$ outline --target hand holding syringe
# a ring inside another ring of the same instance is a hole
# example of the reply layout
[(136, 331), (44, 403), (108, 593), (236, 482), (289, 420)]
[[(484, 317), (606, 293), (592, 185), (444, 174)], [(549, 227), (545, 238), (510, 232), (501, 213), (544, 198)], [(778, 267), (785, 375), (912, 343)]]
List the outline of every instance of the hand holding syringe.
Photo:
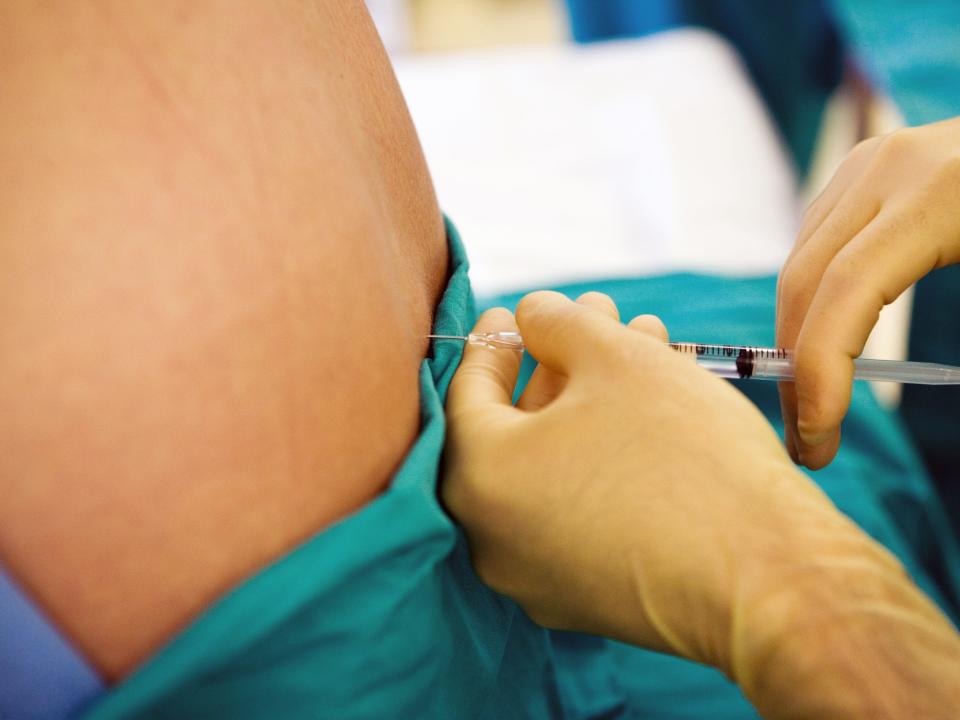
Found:
[[(775, 431), (746, 395), (692, 367), (682, 354), (665, 350), (666, 328), (637, 316), (624, 326), (611, 299), (594, 293), (574, 302), (556, 293), (533, 293), (520, 301), (516, 317), (501, 307), (483, 314), (472, 337), (453, 333), (453, 340), (468, 343), (447, 395), (447, 441), (441, 491), (444, 504), (467, 532), (472, 557), (482, 579), (518, 602), (530, 617), (547, 626), (601, 635), (720, 667), (759, 708), (790, 707), (790, 717), (819, 717), (855, 703), (869, 709), (882, 695), (948, 709), (960, 684), (960, 644), (951, 625), (910, 583), (901, 566), (837, 510), (822, 492), (792, 465)], [(539, 362), (518, 398), (519, 348), (526, 347)], [(837, 643), (865, 649), (855, 668), (836, 653)], [(924, 693), (914, 692), (913, 665), (923, 666)], [(864, 673), (889, 679), (880, 687), (863, 684)], [(809, 633), (829, 618), (830, 633)], [(907, 715), (934, 715), (920, 706)], [(794, 713), (797, 703), (807, 703), (810, 710)], [(720, 353), (728, 368), (736, 359)]]
[[(870, 138), (855, 147), (805, 214), (796, 242), (780, 273), (777, 293), (776, 344), (796, 349), (796, 382), (780, 386), (786, 444), (793, 458), (813, 470), (830, 463), (839, 446), (840, 426), (850, 404), (851, 359), (861, 353), (882, 309), (930, 271), (960, 262), (960, 203), (956, 202), (960, 181), (960, 117), (930, 125), (907, 128), (885, 136)], [(949, 350), (957, 310), (950, 282), (918, 294), (912, 316), (920, 321), (912, 341), (926, 342), (935, 332), (946, 336), (940, 345)], [(932, 402), (925, 412), (944, 412), (931, 422), (942, 434), (956, 431), (943, 423), (951, 420), (946, 403), (917, 398), (918, 403)]]
[[(692, 343), (688, 342), (668, 342), (669, 346), (676, 351), (692, 357), (698, 365), (721, 377), (736, 379), (761, 379), (777, 381), (792, 381), (794, 377), (793, 352), (787, 349), (750, 346)], [(935, 385), (960, 384), (960, 367), (921, 362), (858, 358), (854, 362), (854, 379), (872, 381)], [(516, 332), (491, 332), (487, 333), (474, 333), (464, 336), (442, 335), (428, 335), (431, 339), (455, 341), (497, 349), (524, 350), (523, 338)]]

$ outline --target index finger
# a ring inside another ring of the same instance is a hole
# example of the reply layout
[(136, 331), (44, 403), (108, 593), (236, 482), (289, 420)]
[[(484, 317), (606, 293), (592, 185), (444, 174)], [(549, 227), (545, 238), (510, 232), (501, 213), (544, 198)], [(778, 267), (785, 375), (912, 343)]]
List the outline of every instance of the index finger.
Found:
[(549, 291), (539, 291), (525, 296), (517, 306), (517, 320), (522, 332), (525, 346), (536, 359), (546, 366), (569, 376), (577, 368), (593, 367), (610, 352), (614, 352), (621, 346), (617, 338), (635, 337), (616, 320), (596, 309), (574, 302), (560, 293)]
[[(472, 408), (500, 408), (512, 410), (512, 396), (519, 372), (521, 353), (508, 349), (487, 347), (468, 344), (465, 348), (463, 357), (449, 388), (447, 399), (447, 412), (454, 417), (464, 410)], [(503, 308), (494, 308), (485, 312), (479, 319), (473, 332), (479, 333), (517, 331), (517, 327), (512, 313)]]
[(796, 351), (795, 385), (797, 396), (798, 451), (807, 467), (821, 467), (831, 460), (835, 450), (828, 441), (835, 434), (849, 406), (854, 367), (853, 360), (859, 356), (883, 306), (890, 303), (918, 279), (939, 265), (939, 257), (935, 243), (926, 242), (919, 224), (881, 216), (838, 253), (825, 272), (808, 310), (797, 340)]

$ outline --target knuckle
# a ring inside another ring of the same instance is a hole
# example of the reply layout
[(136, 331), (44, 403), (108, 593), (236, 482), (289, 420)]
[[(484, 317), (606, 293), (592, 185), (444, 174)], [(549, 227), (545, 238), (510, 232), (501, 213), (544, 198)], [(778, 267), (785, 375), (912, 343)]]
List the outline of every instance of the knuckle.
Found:
[(853, 147), (848, 156), (848, 158), (859, 158), (870, 154), (874, 152), (883, 139), (883, 136), (874, 136), (860, 141)]
[(629, 323), (630, 328), (644, 333), (665, 342), (670, 337), (666, 327), (663, 322), (657, 315), (646, 314), (635, 317)]
[(847, 313), (853, 313), (855, 319), (862, 322), (870, 320), (872, 327), (876, 322), (883, 307), (891, 302), (896, 296), (894, 289), (884, 286), (883, 281), (870, 273), (870, 258), (863, 252), (846, 252), (837, 256), (825, 271), (817, 292), (818, 309), (823, 313), (834, 312), (836, 308), (842, 307)]
[(826, 209), (830, 207), (828, 199), (822, 194), (805, 209), (801, 221), (801, 228), (793, 245), (794, 253), (800, 250), (808, 239), (813, 230), (819, 225), (826, 213)]
[(805, 280), (809, 273), (805, 271), (803, 259), (798, 257), (782, 269), (779, 277), (778, 284), (785, 293), (796, 292), (804, 286)]
[(513, 315), (506, 307), (493, 307), (484, 311), (480, 317), (477, 324), (479, 326), (494, 326), (498, 327), (506, 321), (512, 320)]
[(791, 264), (787, 263), (781, 270), (778, 276), (776, 291), (778, 297), (786, 299), (788, 293), (792, 291), (796, 284), (795, 273), (791, 268)]
[(531, 293), (522, 297), (519, 301), (516, 307), (516, 315), (519, 317), (528, 315), (536, 305), (537, 299), (537, 293)]
[(876, 151), (878, 162), (882, 165), (886, 166), (900, 162), (906, 156), (912, 153), (916, 146), (916, 137), (911, 128), (898, 130), (881, 137), (876, 144)]
[(619, 314), (617, 306), (613, 299), (609, 295), (596, 291), (590, 291), (580, 295), (577, 299), (578, 304), (597, 310), (610, 317), (619, 318)]
[(857, 259), (851, 255), (842, 255), (835, 258), (826, 269), (821, 280), (821, 286), (826, 299), (833, 299), (859, 286), (863, 271)]
[(516, 315), (518, 319), (521, 318), (528, 319), (536, 315), (538, 309), (545, 303), (556, 298), (560, 294), (553, 291), (541, 290), (526, 294), (519, 302), (516, 309)]
[(809, 293), (810, 273), (806, 271), (801, 262), (794, 261), (783, 269), (778, 279), (778, 295), (785, 311), (789, 314), (804, 311)]
[(596, 291), (588, 291), (581, 294), (577, 299), (578, 302), (590, 303), (591, 302), (614, 304), (612, 298), (607, 294)]

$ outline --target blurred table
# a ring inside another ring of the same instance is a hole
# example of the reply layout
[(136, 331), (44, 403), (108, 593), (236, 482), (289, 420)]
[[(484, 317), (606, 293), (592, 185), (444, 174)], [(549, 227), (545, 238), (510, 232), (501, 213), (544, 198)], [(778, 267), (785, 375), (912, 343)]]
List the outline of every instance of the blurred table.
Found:
[(593, 278), (641, 275), (683, 269), (743, 275), (776, 272), (790, 247), (800, 217), (794, 175), (773, 128), (734, 53), (722, 40), (702, 30), (681, 30), (642, 40), (599, 45), (501, 49), (396, 58), (397, 72), (421, 138), (442, 206), (461, 229), (472, 261), (472, 278), (479, 294)]

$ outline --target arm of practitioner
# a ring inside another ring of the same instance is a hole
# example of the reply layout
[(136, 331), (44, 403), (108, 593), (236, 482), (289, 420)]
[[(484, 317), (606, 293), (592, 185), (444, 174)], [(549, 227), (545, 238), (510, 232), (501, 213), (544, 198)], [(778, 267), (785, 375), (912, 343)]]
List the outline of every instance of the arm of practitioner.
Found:
[[(520, 359), (512, 352), (469, 346), (448, 395), (449, 434), (444, 499), (466, 529), (476, 570), (491, 586), (516, 599), (534, 619), (547, 626), (597, 633), (716, 666), (737, 682), (763, 715), (772, 718), (950, 717), (960, 701), (960, 640), (951, 625), (907, 577), (895, 559), (837, 511), (824, 494), (794, 467), (772, 429), (752, 404), (736, 390), (662, 346), (663, 326), (647, 317), (631, 322), (632, 331), (615, 321), (616, 309), (608, 297), (592, 294), (576, 304), (554, 293), (536, 293), (522, 300), (515, 319), (528, 347), (542, 363), (516, 408), (510, 402)], [(515, 328), (511, 314), (494, 309), (480, 318), (480, 332)]]
[(865, 140), (852, 151), (823, 192), (808, 209), (797, 242), (780, 275), (777, 310), (777, 343), (796, 350), (796, 382), (779, 386), (789, 450), (794, 459), (815, 470), (829, 463), (836, 453), (840, 437), (839, 425), (850, 403), (854, 358), (859, 356), (881, 310), (926, 273), (960, 260), (960, 118)]

